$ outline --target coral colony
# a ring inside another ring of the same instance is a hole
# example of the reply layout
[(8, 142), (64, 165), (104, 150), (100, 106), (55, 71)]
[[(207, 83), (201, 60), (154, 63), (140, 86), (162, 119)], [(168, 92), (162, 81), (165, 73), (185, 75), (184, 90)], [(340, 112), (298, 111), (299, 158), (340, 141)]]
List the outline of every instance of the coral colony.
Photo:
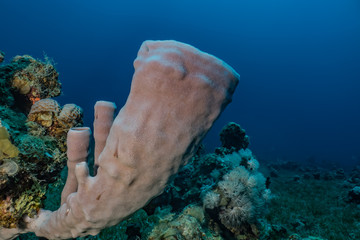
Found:
[[(64, 239), (81, 236), (98, 234), (102, 229), (115, 225), (122, 221), (126, 222), (139, 215), (146, 216), (151, 227), (135, 230), (129, 224), (127, 234), (131, 236), (131, 231), (141, 234), (144, 239), (259, 239), (259, 221), (271, 196), (265, 177), (258, 171), (259, 163), (248, 148), (249, 140), (243, 129), (236, 123), (227, 124), (220, 134), (222, 145), (213, 153), (202, 155), (201, 141), (214, 122), (229, 103), (239, 80), (239, 75), (223, 61), (186, 44), (174, 41), (144, 41), (134, 62), (135, 70), (130, 93), (126, 103), (114, 120), (115, 104), (101, 100), (95, 104), (94, 134), (95, 142), (94, 176), (90, 176), (87, 163), (90, 129), (82, 126), (82, 109), (74, 104), (59, 105), (53, 98), (60, 94), (60, 85), (57, 72), (48, 58), (43, 62), (28, 56), (17, 56), (10, 63), (0, 67), (0, 191), (0, 239), (11, 239), (23, 233), (30, 232), (51, 239)], [(42, 210), (43, 204), (49, 184), (60, 178), (59, 174), (67, 162), (68, 169), (66, 183), (61, 194), (61, 204), (56, 211)], [(1, 52), (0, 62), (5, 57)]]
[[(55, 181), (59, 173), (66, 163), (66, 135), (69, 129), (82, 124), (82, 109), (72, 103), (73, 109), (68, 109), (67, 104), (61, 108), (57, 102), (50, 98), (60, 95), (61, 85), (58, 79), (58, 74), (48, 58), (43, 62), (26, 55), (14, 57), (10, 63), (0, 67), (0, 174), (0, 227), (9, 228), (19, 227), (24, 216), (34, 217), (39, 212), (48, 184)], [(5, 54), (1, 54), (0, 60), (2, 61)]]

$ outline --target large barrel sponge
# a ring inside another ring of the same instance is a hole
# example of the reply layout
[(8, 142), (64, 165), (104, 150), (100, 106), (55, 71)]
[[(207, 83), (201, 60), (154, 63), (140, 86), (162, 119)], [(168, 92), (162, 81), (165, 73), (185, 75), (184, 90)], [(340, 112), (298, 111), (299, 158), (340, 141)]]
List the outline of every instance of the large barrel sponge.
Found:
[[(230, 100), (239, 80), (239, 75), (229, 66), (221, 60), (186, 44), (174, 41), (145, 41), (142, 45), (134, 63), (135, 71), (132, 82), (130, 93), (126, 103), (120, 111), (113, 123), (103, 150), (99, 155), (97, 176), (93, 177), (89, 176), (89, 171), (86, 163), (78, 163), (73, 172), (68, 173), (68, 178), (76, 177), (76, 181), (69, 181), (77, 191), (64, 197), (65, 201), (56, 212), (41, 211), (37, 219), (30, 221), (28, 228), (39, 236), (43, 236), (50, 239), (62, 239), (97, 233), (103, 228), (114, 225), (145, 205), (153, 198), (161, 193), (171, 178), (195, 153), (201, 141)], [(68, 137), (68, 147), (76, 151), (76, 146), (82, 147), (78, 151), (85, 151), (80, 141), (70, 141), (75, 130), (70, 130)], [(83, 143), (88, 137), (88, 133), (83, 128), (84, 135)]]

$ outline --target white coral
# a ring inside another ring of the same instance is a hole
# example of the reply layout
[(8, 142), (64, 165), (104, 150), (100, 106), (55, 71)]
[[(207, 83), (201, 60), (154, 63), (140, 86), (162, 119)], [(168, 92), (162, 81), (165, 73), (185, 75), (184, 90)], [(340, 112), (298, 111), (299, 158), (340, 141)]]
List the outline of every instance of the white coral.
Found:
[(204, 208), (213, 209), (219, 205), (220, 201), (220, 195), (212, 191), (208, 191), (210, 192), (207, 192), (203, 199), (203, 206)]
[[(261, 173), (257, 171), (259, 164), (255, 158), (251, 157), (249, 162), (252, 164), (253, 168), (246, 168), (242, 166), (237, 167), (225, 175), (224, 174), (223, 180), (218, 183), (218, 189), (221, 197), (226, 198), (225, 201), (230, 203), (222, 207), (219, 213), (219, 217), (224, 226), (230, 229), (235, 228), (246, 222), (252, 223), (256, 217), (263, 212), (265, 204), (271, 198), (271, 192), (265, 186), (266, 179)], [(250, 150), (242, 150), (240, 155), (247, 157), (252, 156)], [(235, 154), (231, 154), (233, 158)], [(223, 202), (221, 198), (219, 202)]]

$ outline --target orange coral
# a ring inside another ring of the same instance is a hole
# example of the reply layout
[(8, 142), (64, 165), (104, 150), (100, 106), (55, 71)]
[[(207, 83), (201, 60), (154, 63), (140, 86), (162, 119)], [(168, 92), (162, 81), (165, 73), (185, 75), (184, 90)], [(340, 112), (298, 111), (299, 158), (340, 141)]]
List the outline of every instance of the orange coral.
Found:
[(29, 97), (29, 99), (32, 103), (33, 104), (38, 101), (41, 100), (40, 97)]

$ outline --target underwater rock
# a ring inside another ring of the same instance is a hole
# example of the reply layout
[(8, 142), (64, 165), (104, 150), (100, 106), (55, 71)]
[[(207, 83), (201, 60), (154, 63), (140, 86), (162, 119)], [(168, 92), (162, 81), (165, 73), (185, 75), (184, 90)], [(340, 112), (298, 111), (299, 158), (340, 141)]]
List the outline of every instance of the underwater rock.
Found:
[(164, 211), (156, 214), (159, 219), (157, 224), (154, 226), (150, 232), (146, 234), (146, 239), (151, 240), (173, 240), (177, 239), (182, 240), (190, 240), (194, 239), (203, 240), (219, 240), (224, 239), (216, 233), (211, 231), (206, 227), (205, 222), (205, 214), (203, 208), (198, 206), (193, 205), (189, 205), (178, 215), (173, 213)]
[(353, 184), (360, 184), (360, 166), (356, 166), (351, 170), (349, 178), (348, 177), (347, 181)]
[[(344, 180), (346, 179), (346, 175), (344, 169), (340, 168), (335, 168), (335, 169), (328, 171), (327, 171), (322, 174), (322, 178), (325, 180)], [(315, 179), (319, 179), (314, 175), (316, 173), (312, 173)], [(321, 174), (320, 172), (319, 170), (319, 174)]]
[(334, 174), (335, 179), (342, 180), (344, 180), (346, 177), (344, 169), (340, 168), (335, 171), (335, 176)]
[(249, 138), (246, 134), (244, 129), (242, 129), (240, 125), (234, 122), (229, 122), (228, 124), (223, 127), (220, 133), (220, 139), (222, 146), (222, 147), (229, 148), (234, 147), (236, 151), (247, 148), (249, 144)]
[(316, 172), (312, 173), (312, 174), (314, 178), (314, 179), (319, 180), (320, 180), (321, 176), (321, 172), (319, 171), (320, 172)]
[(360, 204), (360, 186), (356, 186), (350, 190), (348, 194), (348, 202), (357, 203), (355, 204)]
[(292, 177), (292, 181), (297, 182), (298, 182), (302, 179), (301, 178), (299, 175), (295, 175)]

